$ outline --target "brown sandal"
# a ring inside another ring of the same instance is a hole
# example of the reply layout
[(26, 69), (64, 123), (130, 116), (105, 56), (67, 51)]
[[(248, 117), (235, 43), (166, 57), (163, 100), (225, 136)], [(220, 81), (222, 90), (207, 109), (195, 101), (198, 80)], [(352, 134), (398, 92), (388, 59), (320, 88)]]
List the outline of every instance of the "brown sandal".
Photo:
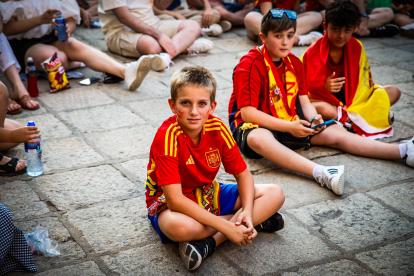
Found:
[[(17, 103), (21, 105), (24, 109), (33, 110), (39, 109), (40, 105), (35, 99), (28, 95), (24, 95), (18, 100), (16, 100)], [(35, 107), (30, 108), (28, 105), (30, 101), (35, 101), (38, 105)]]
[[(11, 111), (7, 111), (7, 114), (13, 115), (21, 113), (22, 111), (21, 107), (18, 107), (20, 108)], [(8, 110), (11, 106), (12, 105), (18, 105), (18, 103), (10, 98), (8, 98), (8, 108), (7, 108)]]

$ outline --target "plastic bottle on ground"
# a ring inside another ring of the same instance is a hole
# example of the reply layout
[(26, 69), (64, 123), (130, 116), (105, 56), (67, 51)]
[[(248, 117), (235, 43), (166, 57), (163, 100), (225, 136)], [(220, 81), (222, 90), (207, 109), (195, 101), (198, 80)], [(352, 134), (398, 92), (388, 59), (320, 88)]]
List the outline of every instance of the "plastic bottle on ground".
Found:
[(36, 69), (34, 65), (34, 62), (32, 57), (28, 57), (27, 60), (27, 64), (25, 72), (26, 73), (27, 83), (27, 88), (28, 92), (31, 97), (37, 97), (39, 92), (38, 93), (37, 78), (37, 73)]
[[(25, 143), (25, 150), (27, 158), (27, 175), (34, 177), (42, 175), (44, 171), (42, 161), (41, 159), (42, 155), (41, 143), (40, 141), (36, 143)], [(27, 125), (28, 126), (35, 126), (35, 124), (33, 121), (29, 121)]]

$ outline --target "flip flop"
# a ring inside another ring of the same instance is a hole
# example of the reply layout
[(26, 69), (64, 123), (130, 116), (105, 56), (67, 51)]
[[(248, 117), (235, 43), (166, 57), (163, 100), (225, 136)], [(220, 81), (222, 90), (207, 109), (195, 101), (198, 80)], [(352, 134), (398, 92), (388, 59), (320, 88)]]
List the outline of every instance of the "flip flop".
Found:
[(33, 101), (38, 102), (35, 99), (28, 95), (24, 95), (18, 100), (15, 101), (25, 109), (32, 110), (34, 110), (39, 109), (40, 105), (39, 104), (35, 107), (30, 108), (28, 105), (30, 101)]
[(4, 172), (0, 172), (0, 176), (12, 176), (19, 175), (25, 173), (26, 173), (26, 168), (23, 169), (18, 171), (15, 170), (19, 160), (18, 158), (11, 158), (11, 160), (7, 163), (3, 165), (0, 165), (0, 170)]
[[(13, 115), (18, 114), (22, 112), (22, 110), (23, 109), (20, 108), (16, 109), (12, 111), (7, 111), (7, 114)], [(10, 98), (8, 100), (8, 109), (11, 105), (15, 104), (19, 104), (18, 103)]]

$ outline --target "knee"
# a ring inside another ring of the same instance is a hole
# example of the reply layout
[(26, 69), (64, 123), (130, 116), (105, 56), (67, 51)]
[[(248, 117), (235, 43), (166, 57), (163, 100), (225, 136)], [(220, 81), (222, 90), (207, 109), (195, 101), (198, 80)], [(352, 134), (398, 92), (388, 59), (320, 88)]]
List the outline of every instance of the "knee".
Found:
[(157, 54), (161, 52), (162, 50), (161, 46), (159, 44), (154, 38), (147, 36), (140, 36), (142, 37), (138, 40), (137, 47), (138, 51), (143, 54)]
[(322, 24), (323, 18), (321, 14), (317, 12), (309, 12), (310, 14), (310, 18), (309, 18), (312, 24), (317, 26), (317, 27)]
[(251, 132), (247, 137), (247, 143), (250, 148), (257, 152), (262, 152), (265, 148), (261, 135)]
[(387, 87), (386, 90), (389, 96), (391, 104), (393, 104), (397, 102), (400, 99), (401, 95), (401, 91), (395, 86), (391, 85)]
[(85, 44), (72, 37), (70, 37), (68, 41), (68, 45), (71, 50), (76, 51), (84, 51), (88, 46)]
[(246, 28), (255, 25), (256, 21), (258, 21), (257, 18), (257, 14), (259, 13), (255, 12), (252, 12), (248, 13), (245, 17), (244, 21)]
[(392, 9), (390, 8), (384, 8), (384, 17), (388, 18), (387, 19), (387, 22), (391, 22), (392, 21), (394, 17), (394, 13)]
[(201, 32), (201, 28), (199, 24), (195, 21), (191, 20), (186, 20), (181, 24), (185, 24), (184, 27), (184, 28), (188, 30), (192, 33), (195, 34), (196, 37), (200, 36)]
[(323, 103), (325, 104), (321, 104), (316, 107), (318, 113), (322, 115), (323, 119), (337, 119), (338, 114), (337, 113), (337, 109), (333, 106), (327, 103)]
[(172, 240), (178, 242), (184, 241), (188, 241), (193, 235), (194, 237), (194, 232), (193, 229), (195, 228), (190, 225), (186, 224), (184, 224), (178, 221), (174, 221), (174, 222), (169, 223), (168, 235), (167, 236)]
[(8, 119), (7, 118), (4, 124), (4, 126), (5, 128), (10, 130), (19, 128), (23, 127), (23, 125), (18, 122), (14, 120)]
[(285, 196), (283, 191), (281, 187), (275, 184), (273, 185), (269, 185), (266, 190), (266, 193), (270, 194), (274, 200), (277, 204), (281, 203), (283, 204), (285, 200)]

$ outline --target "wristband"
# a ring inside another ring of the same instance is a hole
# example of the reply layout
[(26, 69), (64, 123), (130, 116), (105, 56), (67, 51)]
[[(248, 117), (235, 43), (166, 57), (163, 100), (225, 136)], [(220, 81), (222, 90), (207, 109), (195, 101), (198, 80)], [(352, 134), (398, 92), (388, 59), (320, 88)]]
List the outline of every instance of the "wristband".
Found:
[(311, 120), (310, 122), (311, 126), (315, 118), (318, 114), (315, 114)]
[(361, 17), (369, 19), (369, 17), (367, 13), (363, 13), (362, 15), (361, 13)]

